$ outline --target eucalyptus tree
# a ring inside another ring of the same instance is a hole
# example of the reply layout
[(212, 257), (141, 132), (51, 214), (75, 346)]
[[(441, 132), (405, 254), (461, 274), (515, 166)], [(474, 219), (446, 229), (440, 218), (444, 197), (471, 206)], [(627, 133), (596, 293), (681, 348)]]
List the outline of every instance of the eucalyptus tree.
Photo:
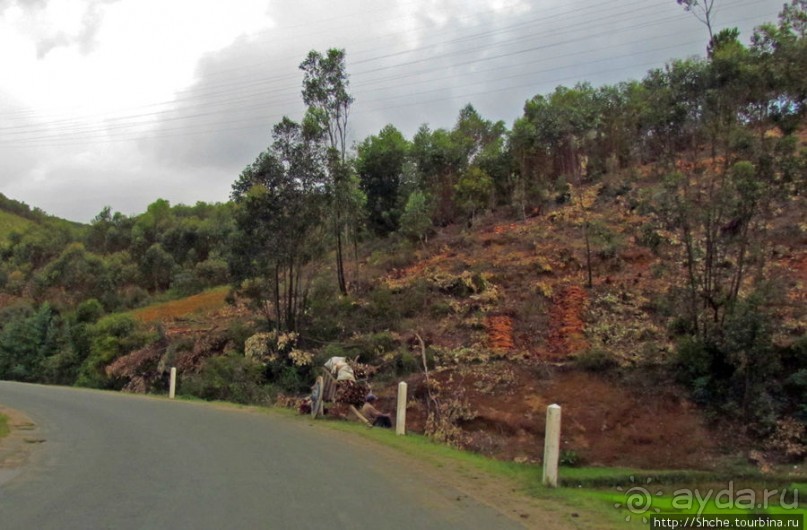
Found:
[(344, 251), (345, 239), (352, 238), (355, 246), (358, 236), (356, 209), (362, 207), (360, 197), (357, 191), (357, 180), (347, 158), (348, 119), (353, 98), (348, 91), (349, 83), (344, 50), (331, 48), (323, 54), (314, 50), (310, 51), (306, 58), (298, 67), (304, 72), (302, 95), (307, 111), (305, 119), (306, 127), (320, 130), (323, 138), (327, 139), (328, 152), (325, 160), (329, 179), (328, 189), (331, 200), (330, 219), (335, 240), (337, 279), (339, 289), (343, 294), (347, 294), (347, 283), (344, 262)]
[(358, 155), (356, 163), (362, 191), (366, 194), (368, 220), (370, 228), (378, 235), (383, 236), (397, 230), (405, 198), (401, 196), (401, 187), (410, 145), (401, 132), (391, 124), (386, 126), (376, 135), (372, 135), (357, 146)]
[[(415, 165), (419, 188), (434, 199), (433, 221), (440, 226), (454, 222), (460, 209), (467, 209), (467, 193), (462, 199), (457, 196), (457, 185), (464, 179), (463, 188), (467, 191), (470, 185), (482, 184), (485, 189), (490, 188), (488, 195), (492, 194), (492, 188), (487, 183), (488, 179), (498, 178), (507, 179), (510, 166), (502, 160), (505, 156), (506, 128), (503, 122), (492, 122), (481, 117), (472, 105), (466, 105), (459, 113), (456, 123), (451, 130), (443, 129), (430, 130), (428, 126), (422, 125), (412, 140), (411, 159)], [(472, 167), (476, 168), (471, 176), (467, 173)], [(478, 178), (485, 174), (483, 183)], [(458, 201), (465, 203), (464, 208)]]
[(510, 177), (511, 169), (510, 154), (506, 149), (508, 132), (503, 121), (493, 122), (482, 117), (471, 104), (467, 104), (460, 112), (451, 134), (463, 157), (462, 169), (454, 188), (457, 192), (459, 205), (472, 220), (477, 211), (485, 208), (492, 204), (495, 192), (502, 196), (500, 202), (506, 202), (510, 195)]
[(324, 55), (314, 50), (310, 51), (306, 58), (298, 67), (304, 72), (302, 95), (304, 103), (307, 107), (308, 119), (323, 129), (327, 137), (329, 147), (338, 152), (342, 163), (346, 158), (346, 145), (348, 121), (351, 105), (355, 99), (348, 92), (349, 84), (344, 49), (328, 49)]
[(760, 70), (761, 86), (768, 91), (768, 105), (760, 108), (761, 114), (772, 119), (788, 133), (793, 132), (798, 126), (807, 108), (807, 40), (805, 36), (807, 29), (807, 0), (791, 0), (783, 9), (779, 16), (779, 24), (765, 24), (755, 29), (751, 43), (751, 52)]
[(710, 43), (713, 39), (712, 18), (712, 14), (716, 0), (676, 0), (679, 5), (683, 6), (686, 11), (691, 13), (702, 23), (707, 27)]
[(235, 287), (251, 298), (266, 317), (280, 331), (296, 331), (304, 307), (307, 288), (305, 273), (307, 266), (322, 252), (323, 234), (321, 227), (326, 204), (325, 190), (326, 178), (320, 140), (316, 131), (285, 118), (273, 127), (273, 144), (244, 170), (233, 185), (231, 196), (234, 202), (235, 231), (231, 239), (230, 270)]
[(416, 168), (419, 188), (432, 197), (434, 202), (433, 221), (439, 225), (446, 225), (454, 221), (455, 211), (455, 191), (454, 187), (461, 173), (466, 166), (466, 161), (463, 150), (456, 142), (450, 131), (441, 128), (433, 131), (424, 124), (419, 129), (413, 138), (411, 156)]
[[(786, 130), (768, 135), (772, 125), (770, 109), (799, 107), (788, 95), (788, 82), (764, 64), (768, 51), (749, 49), (741, 44), (736, 30), (726, 29), (713, 36), (708, 61), (677, 61), (662, 71), (652, 71), (645, 80), (652, 103), (647, 106), (647, 135), (665, 143), (662, 168), (667, 170), (666, 189), (657, 202), (662, 220), (680, 233), (686, 300), (682, 314), (686, 315), (690, 331), (706, 344), (722, 340), (729, 317), (762, 277), (765, 260), (765, 229), (773, 201), (783, 198), (798, 162), (795, 138)], [(749, 274), (752, 263), (759, 267), (754, 275)], [(755, 46), (763, 41), (758, 30)]]

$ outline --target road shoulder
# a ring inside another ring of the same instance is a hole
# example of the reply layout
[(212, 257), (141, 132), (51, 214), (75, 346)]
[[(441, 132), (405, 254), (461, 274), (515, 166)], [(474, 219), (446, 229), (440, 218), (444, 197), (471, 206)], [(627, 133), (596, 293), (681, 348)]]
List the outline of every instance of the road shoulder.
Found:
[(23, 467), (28, 461), (36, 446), (45, 441), (38, 434), (39, 428), (30, 418), (20, 411), (0, 405), (0, 413), (7, 417), (10, 431), (8, 435), (0, 439), (0, 485), (21, 473)]

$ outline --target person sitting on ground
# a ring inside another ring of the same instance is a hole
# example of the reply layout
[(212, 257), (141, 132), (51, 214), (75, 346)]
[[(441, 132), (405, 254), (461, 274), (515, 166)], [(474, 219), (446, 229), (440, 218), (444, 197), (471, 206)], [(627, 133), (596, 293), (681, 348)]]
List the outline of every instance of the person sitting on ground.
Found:
[(366, 401), (359, 412), (374, 426), (389, 428), (391, 428), (392, 424), (390, 415), (382, 413), (375, 408), (373, 404), (377, 399), (376, 395), (370, 394), (366, 396)]

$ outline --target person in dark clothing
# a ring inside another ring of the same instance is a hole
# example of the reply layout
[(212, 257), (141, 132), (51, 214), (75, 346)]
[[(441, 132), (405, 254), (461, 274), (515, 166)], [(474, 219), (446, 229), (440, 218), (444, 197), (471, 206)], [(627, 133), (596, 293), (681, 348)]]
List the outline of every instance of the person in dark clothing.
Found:
[(382, 413), (375, 408), (373, 404), (377, 399), (376, 395), (370, 394), (366, 397), (366, 400), (360, 411), (363, 416), (374, 426), (387, 428), (391, 428), (392, 424), (390, 415)]

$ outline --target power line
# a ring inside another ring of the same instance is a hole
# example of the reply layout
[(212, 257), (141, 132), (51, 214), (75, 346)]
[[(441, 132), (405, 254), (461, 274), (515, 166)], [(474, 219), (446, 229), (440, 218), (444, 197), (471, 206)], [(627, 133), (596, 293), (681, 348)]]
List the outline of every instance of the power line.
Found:
[[(74, 137), (66, 139), (75, 142), (85, 141), (93, 139), (108, 140), (107, 133), (111, 130), (115, 130), (136, 127), (148, 127), (149, 125), (160, 124), (167, 121), (180, 121), (215, 116), (219, 114), (213, 111), (182, 115), (165, 118), (155, 122), (135, 123), (126, 123), (121, 120), (130, 119), (137, 120), (145, 118), (166, 115), (177, 112), (175, 108), (169, 110), (130, 116), (122, 118), (117, 118), (120, 122), (114, 125), (99, 128), (91, 125), (82, 125), (77, 128), (68, 129), (64, 132), (73, 134)], [(569, 39), (568, 41), (535, 47), (525, 50), (519, 50), (505, 54), (501, 54), (480, 59), (471, 60), (461, 63), (453, 63), (452, 67), (474, 64), (478, 64), (483, 61), (509, 57), (538, 49), (545, 49), (549, 47), (558, 46), (568, 43), (572, 43), (578, 41), (575, 39)], [(54, 136), (54, 131), (51, 129), (45, 129), (51, 133), (32, 137), (31, 136), (32, 130), (22, 133), (30, 136), (11, 140), (17, 146), (26, 144), (35, 145), (54, 145), (52, 144), (43, 144), (41, 140), (59, 139), (59, 136)], [(280, 103), (289, 103), (300, 102), (295, 99), (274, 100), (268, 103), (260, 103), (239, 107), (235, 112), (241, 112), (253, 110), (268, 110)], [(532, 76), (549, 71), (555, 71), (564, 69), (566, 67), (557, 67), (547, 70), (540, 70), (509, 76), (500, 77), (499, 80), (504, 79), (511, 79)], [(400, 80), (409, 78), (415, 75), (420, 75), (417, 73), (396, 74), (396, 75), (386, 78), (367, 82), (369, 84), (393, 80)], [(205, 127), (205, 131), (210, 131), (209, 127), (216, 126), (220, 124), (245, 123), (243, 119), (231, 120), (224, 121), (218, 120), (212, 123), (196, 123)], [(195, 132), (187, 127), (173, 128), (162, 128), (161, 131), (181, 131), (182, 134), (168, 136), (181, 136), (185, 133)], [(409, 96), (417, 96), (432, 93), (443, 89), (411, 92)], [(166, 136), (147, 135), (141, 135), (136, 137), (136, 139), (144, 138), (142, 139), (164, 137)], [(370, 103), (386, 101), (394, 97), (386, 97), (374, 100), (369, 100)], [(493, 92), (512, 89), (516, 88), (524, 85), (519, 85), (515, 87), (506, 87), (493, 90)], [(480, 94), (481, 93), (473, 93), (451, 97), (454, 99)], [(212, 105), (229, 103), (226, 99), (218, 102), (213, 101)], [(244, 99), (251, 98), (252, 94), (243, 94), (238, 97)], [(661, 19), (658, 21), (644, 24), (649, 25), (660, 23), (668, 19)], [(276, 91), (283, 92), (289, 90), (285, 87), (278, 87)], [(416, 80), (408, 84), (410, 85), (423, 83), (424, 81)], [(135, 131), (124, 131), (124, 134), (140, 134)], [(618, 58), (625, 58), (632, 57), (639, 54), (630, 54), (626, 56), (621, 56)], [(485, 70), (483, 72), (492, 71), (497, 71), (502, 67)], [(463, 85), (470, 86), (477, 84), (484, 84), (484, 82), (478, 82)], [(121, 141), (131, 141), (131, 139), (126, 137), (121, 137)], [(618, 43), (613, 46), (621, 46), (632, 43)], [(246, 128), (256, 128), (258, 125), (247, 125)], [(591, 64), (599, 61), (592, 61), (590, 62), (581, 64)], [(399, 67), (412, 62), (395, 65)], [(658, 50), (646, 50), (642, 53), (645, 53)], [(359, 84), (359, 93), (361, 93), (362, 84)], [(580, 52), (567, 55), (578, 55), (582, 52)], [(266, 92), (260, 92), (261, 95), (266, 95)], [(511, 68), (511, 66), (505, 66), (504, 69)], [(424, 62), (423, 60), (418, 60), (417, 63)], [(672, 48), (678, 46), (671, 46), (665, 48)], [(38, 132), (44, 130), (40, 129), (34, 131)], [(631, 31), (637, 27), (632, 26)], [(388, 106), (384, 108), (397, 108)], [(399, 82), (398, 86), (404, 85)], [(555, 58), (562, 57), (564, 56), (556, 56)], [(430, 78), (430, 82), (435, 81)], [(606, 32), (600, 32), (601, 35)], [(372, 107), (367, 110), (373, 110)], [(83, 136), (74, 136), (83, 134)], [(385, 67), (382, 69), (389, 69)]]

